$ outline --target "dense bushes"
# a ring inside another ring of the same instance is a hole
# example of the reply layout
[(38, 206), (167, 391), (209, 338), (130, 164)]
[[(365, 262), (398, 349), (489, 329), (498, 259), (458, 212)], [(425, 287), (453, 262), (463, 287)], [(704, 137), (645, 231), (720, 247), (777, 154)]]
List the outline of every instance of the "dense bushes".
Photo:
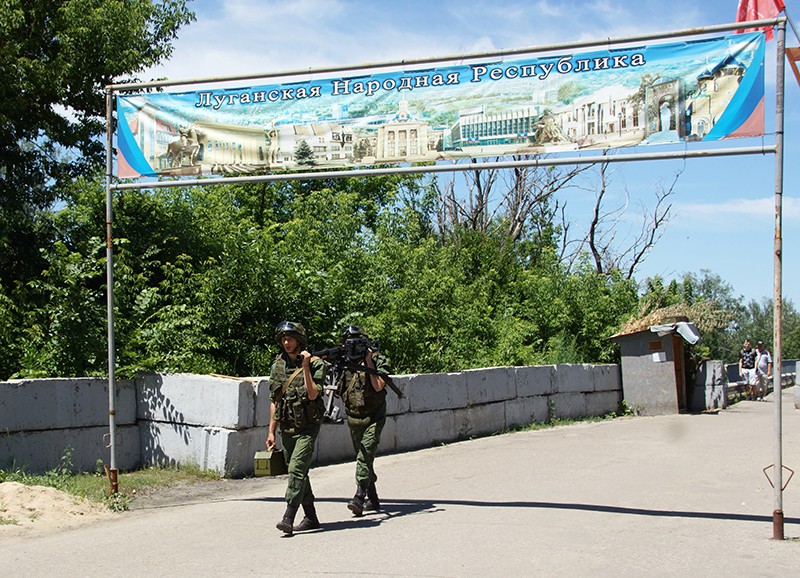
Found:
[[(431, 218), (435, 202), (422, 177), (384, 177), (284, 184), (226, 185), (117, 193), (115, 200), (114, 240), (116, 364), (121, 375), (143, 370), (205, 372), (235, 375), (267, 374), (275, 351), (273, 328), (283, 318), (304, 322), (317, 349), (332, 345), (342, 324), (363, 324), (389, 353), (398, 372), (440, 372), (499, 365), (616, 361), (616, 350), (608, 338), (645, 302), (652, 307), (709, 299), (734, 308), (730, 288), (706, 272), (702, 279), (688, 274), (682, 283), (663, 287), (658, 279), (649, 280), (641, 300), (635, 282), (616, 275), (598, 275), (588, 261), (569, 268), (557, 259), (554, 240), (522, 237), (512, 242), (502, 234), (459, 228), (440, 234)], [(106, 195), (98, 182), (76, 181), (67, 204), (57, 211), (39, 213), (44, 230), (54, 231), (50, 249), (42, 251), (43, 268), (38, 276), (0, 288), (0, 377), (104, 375), (107, 371), (104, 219)], [(750, 329), (741, 321), (704, 338), (719, 356), (735, 354), (740, 332)], [(789, 329), (787, 345), (797, 341), (797, 320)], [(739, 310), (737, 319), (747, 319), (747, 311)]]

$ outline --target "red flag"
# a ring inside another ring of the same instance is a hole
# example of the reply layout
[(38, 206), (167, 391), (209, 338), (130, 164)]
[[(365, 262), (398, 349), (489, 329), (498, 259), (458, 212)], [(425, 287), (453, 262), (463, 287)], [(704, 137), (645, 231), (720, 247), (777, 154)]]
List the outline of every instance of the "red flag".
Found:
[[(736, 22), (743, 22), (768, 19), (773, 18), (783, 11), (785, 7), (783, 0), (739, 0), (737, 16)], [(773, 36), (773, 31), (771, 26), (766, 26), (762, 28), (755, 28), (741, 29), (736, 31), (737, 33), (748, 32), (759, 30), (765, 31), (765, 38), (768, 42)]]

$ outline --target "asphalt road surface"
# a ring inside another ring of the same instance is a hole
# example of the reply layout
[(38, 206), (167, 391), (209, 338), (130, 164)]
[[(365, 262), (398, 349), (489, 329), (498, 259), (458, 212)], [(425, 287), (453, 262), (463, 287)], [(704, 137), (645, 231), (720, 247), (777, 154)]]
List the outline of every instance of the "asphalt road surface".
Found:
[[(326, 576), (408, 576), (431, 577), (496, 576), (797, 576), (800, 566), (800, 475), (791, 480), (782, 494), (785, 541), (772, 539), (776, 495), (762, 469), (773, 464), (775, 436), (773, 396), (762, 402), (746, 400), (718, 413), (628, 418), (495, 436), (397, 455), (378, 456), (378, 485), (385, 511), (354, 518), (345, 505), (355, 489), (353, 463), (314, 468), (311, 474), (323, 528), (285, 538), (275, 527), (284, 509), (285, 476), (230, 481), (224, 493), (191, 495), (180, 503), (156, 504), (124, 513), (112, 520), (40, 536), (4, 539), (0, 546), (0, 567), (7, 576)], [(800, 410), (794, 409), (794, 391), (786, 390), (783, 399), (782, 442), (784, 466), (800, 470)]]

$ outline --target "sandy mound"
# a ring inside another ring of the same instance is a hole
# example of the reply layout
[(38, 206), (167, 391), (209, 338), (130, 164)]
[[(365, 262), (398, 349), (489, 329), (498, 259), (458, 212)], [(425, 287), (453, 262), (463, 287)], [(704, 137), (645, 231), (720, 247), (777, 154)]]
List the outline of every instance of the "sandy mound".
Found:
[(0, 486), (0, 536), (12, 534), (27, 534), (32, 532), (71, 528), (101, 520), (114, 515), (105, 506), (65, 493), (53, 488), (40, 486), (28, 486), (15, 482), (2, 482)]

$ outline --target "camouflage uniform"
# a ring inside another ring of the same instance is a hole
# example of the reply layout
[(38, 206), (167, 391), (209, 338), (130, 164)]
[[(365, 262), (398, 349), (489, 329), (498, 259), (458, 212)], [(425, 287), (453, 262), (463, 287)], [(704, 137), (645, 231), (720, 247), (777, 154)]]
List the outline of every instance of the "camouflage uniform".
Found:
[(298, 372), (279, 400), (278, 397), (286, 382), (302, 364), (302, 357), (297, 355), (294, 364), (286, 353), (277, 356), (271, 370), (270, 379), (271, 401), (276, 404), (275, 418), (280, 425), (281, 444), (288, 470), (289, 479), (285, 497), (287, 504), (295, 507), (312, 503), (314, 498), (308, 473), (310, 468), (315, 442), (320, 430), (324, 408), (321, 384), (324, 378), (325, 368), (324, 363), (318, 358), (312, 358), (310, 364), (311, 373), (319, 393), (318, 397), (312, 401), (308, 399), (302, 370)]
[[(362, 509), (379, 509), (379, 504), (375, 484), (377, 477), (374, 468), (374, 463), (380, 441), (381, 434), (386, 421), (386, 387), (379, 391), (374, 391), (368, 371), (355, 369), (350, 365), (343, 372), (338, 388), (346, 410), (348, 425), (356, 457), (356, 467), (357, 497), (348, 507), (359, 516)], [(386, 375), (391, 374), (391, 367), (388, 358), (379, 352), (373, 352), (372, 358), (376, 371)], [(365, 505), (361, 505), (365, 494), (370, 496)], [(365, 359), (357, 364), (365, 367)]]

